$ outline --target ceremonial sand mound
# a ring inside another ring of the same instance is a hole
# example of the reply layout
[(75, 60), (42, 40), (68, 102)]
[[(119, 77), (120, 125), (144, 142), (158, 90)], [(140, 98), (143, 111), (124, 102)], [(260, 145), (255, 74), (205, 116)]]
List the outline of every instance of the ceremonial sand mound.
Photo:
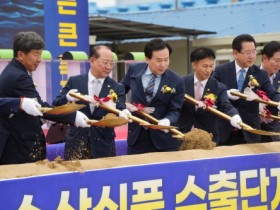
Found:
[(175, 152), (151, 153), (139, 155), (120, 156), (107, 158), (95, 159), (91, 160), (71, 161), (62, 161), (59, 157), (54, 161), (50, 162), (46, 160), (34, 163), (26, 164), (10, 165), (6, 165), (0, 166), (0, 179), (4, 179), (24, 177), (41, 175), (46, 174), (50, 174), (73, 171), (77, 171), (81, 173), (86, 170), (98, 169), (143, 164), (162, 162), (170, 162), (175, 161), (219, 157), (240, 155), (249, 154), (258, 154), (265, 153), (280, 152), (280, 142), (271, 142), (273, 143), (251, 144), (232, 146), (226, 146), (216, 147), (211, 150), (188, 150)]

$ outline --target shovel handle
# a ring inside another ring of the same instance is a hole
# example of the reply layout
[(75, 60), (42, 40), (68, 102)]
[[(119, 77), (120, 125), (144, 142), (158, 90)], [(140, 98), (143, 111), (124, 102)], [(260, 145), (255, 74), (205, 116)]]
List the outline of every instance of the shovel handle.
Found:
[(43, 113), (47, 112), (53, 109), (54, 108), (46, 107), (40, 107), (37, 109)]
[[(211, 112), (216, 115), (228, 121), (232, 121), (231, 120), (232, 117), (212, 107), (208, 106), (206, 106), (206, 111), (207, 109), (210, 113)], [(189, 101), (193, 103), (194, 104), (198, 104), (198, 101), (192, 97), (186, 94), (185, 93), (184, 99), (187, 101)], [(240, 126), (243, 128), (244, 127), (248, 129), (253, 129), (252, 127), (242, 122), (241, 124), (240, 122)]]
[[(119, 114), (121, 111), (115, 108), (109, 107), (104, 104), (101, 102), (100, 101), (99, 107), (117, 115), (119, 115)], [(129, 119), (139, 124), (147, 125), (151, 124), (149, 123), (148, 122), (136, 117), (131, 115), (132, 116), (128, 116)], [(83, 101), (85, 101), (89, 103), (91, 102), (87, 100), (82, 94), (78, 93), (70, 92), (70, 96), (74, 97)]]
[[(149, 114), (143, 111), (137, 111), (139, 114), (145, 117), (151, 121), (152, 122), (156, 124), (158, 124), (159, 120), (155, 118)], [(182, 139), (184, 136), (185, 135), (178, 130), (174, 128), (173, 128), (169, 130), (171, 131), (169, 132), (171, 132), (176, 135), (180, 136)]]
[(88, 120), (85, 121), (89, 124), (92, 124), (98, 122), (97, 120), (88, 119)]
[[(253, 101), (256, 101), (260, 103), (266, 104), (271, 106), (275, 106), (277, 107), (279, 106), (279, 102), (271, 101), (272, 100), (267, 101), (263, 99), (259, 98), (257, 98)], [(247, 99), (247, 95), (246, 94), (235, 91), (230, 91), (230, 94), (237, 96), (243, 99)]]
[[(121, 111), (115, 108), (109, 107), (102, 103), (102, 102), (99, 104), (99, 108), (100, 107), (108, 111), (118, 115)], [(151, 124), (146, 121), (134, 116), (130, 115), (130, 116), (127, 117), (134, 122), (138, 123), (139, 124), (147, 125)]]

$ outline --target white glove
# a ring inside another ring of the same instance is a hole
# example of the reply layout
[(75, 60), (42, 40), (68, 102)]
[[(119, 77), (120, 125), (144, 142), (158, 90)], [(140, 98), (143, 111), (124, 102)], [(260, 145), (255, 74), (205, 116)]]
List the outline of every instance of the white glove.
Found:
[(41, 106), (35, 99), (27, 98), (22, 98), (21, 101), (21, 106), (20, 108), (26, 112), (28, 114), (34, 116), (43, 116), (43, 113), (37, 109), (41, 107)]
[(241, 122), (242, 124), (242, 120), (240, 116), (239, 115), (235, 115), (231, 118), (230, 122), (233, 127), (240, 129), (242, 128), (240, 125)]
[(127, 109), (125, 109), (119, 112), (119, 117), (121, 117), (127, 120), (129, 120), (129, 116), (131, 116), (132, 115), (130, 111)]
[(75, 122), (75, 126), (84, 128), (86, 127), (90, 127), (90, 126), (87, 122), (88, 118), (85, 114), (79, 111), (77, 111), (76, 114)]
[[(170, 126), (170, 122), (169, 119), (165, 118), (160, 120), (159, 119), (158, 125), (166, 126)], [(163, 132), (168, 133), (169, 131), (170, 130), (164, 129), (162, 129)]]
[(71, 96), (70, 97), (70, 93), (76, 93), (79, 91), (76, 89), (71, 89), (71, 91), (70, 89), (66, 95), (67, 100), (70, 102), (78, 101), (80, 99), (75, 98)]
[(229, 89), (231, 90), (227, 90), (227, 94), (229, 99), (232, 100), (238, 100), (239, 98), (240, 97), (231, 94), (230, 91), (237, 92), (239, 92), (239, 90), (235, 89)]
[(279, 104), (277, 107), (278, 110), (280, 110), (280, 101)]

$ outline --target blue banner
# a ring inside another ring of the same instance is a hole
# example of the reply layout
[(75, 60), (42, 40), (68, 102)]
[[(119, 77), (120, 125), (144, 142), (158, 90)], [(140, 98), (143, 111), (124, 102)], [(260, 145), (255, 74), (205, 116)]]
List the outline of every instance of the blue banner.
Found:
[(178, 210), (187, 209), (195, 210), (222, 209), (256, 209), (260, 210), (275, 209), (280, 209), (280, 153), (272, 153), (270, 154), (253, 155), (175, 162), (154, 164), (115, 168), (41, 176), (0, 181), (0, 209), (11, 210), (16, 209), (25, 210), (40, 209), (49, 210), (92, 209), (96, 210), (103, 209), (137, 210), (164, 209), (170, 210), (174, 209)]
[(58, 59), (57, 62), (53, 62), (52, 67), (52, 94), (53, 98), (56, 97), (61, 89), (65, 84), (67, 80), (68, 70), (67, 63), (60, 61), (58, 57), (60, 57), (64, 52), (69, 51), (83, 51), (89, 54), (89, 27), (88, 4), (88, 0), (44, 0), (45, 20), (45, 33), (46, 49), (50, 51), (54, 59)]

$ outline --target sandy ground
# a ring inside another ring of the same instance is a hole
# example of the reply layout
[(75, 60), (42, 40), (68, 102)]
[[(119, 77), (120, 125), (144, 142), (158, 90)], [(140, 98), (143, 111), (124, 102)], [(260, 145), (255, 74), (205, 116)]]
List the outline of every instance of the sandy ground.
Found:
[(126, 156), (118, 156), (116, 157), (76, 161), (63, 161), (59, 158), (51, 162), (46, 160), (39, 162), (26, 164), (10, 165), (6, 165), (0, 166), (0, 179), (5, 179), (25, 177), (42, 175), (47, 174), (52, 174), (64, 172), (74, 171), (78, 171), (82, 172), (86, 170), (102, 169), (109, 168), (125, 166), (147, 164), (151, 163), (168, 162), (187, 160), (221, 157), (233, 156), (249, 154), (276, 153), (275, 152), (280, 153), (280, 142), (271, 142), (273, 143), (252, 144), (232, 146), (227, 146), (217, 147), (212, 150), (188, 150), (175, 152), (153, 153), (144, 154), (140, 155)]

